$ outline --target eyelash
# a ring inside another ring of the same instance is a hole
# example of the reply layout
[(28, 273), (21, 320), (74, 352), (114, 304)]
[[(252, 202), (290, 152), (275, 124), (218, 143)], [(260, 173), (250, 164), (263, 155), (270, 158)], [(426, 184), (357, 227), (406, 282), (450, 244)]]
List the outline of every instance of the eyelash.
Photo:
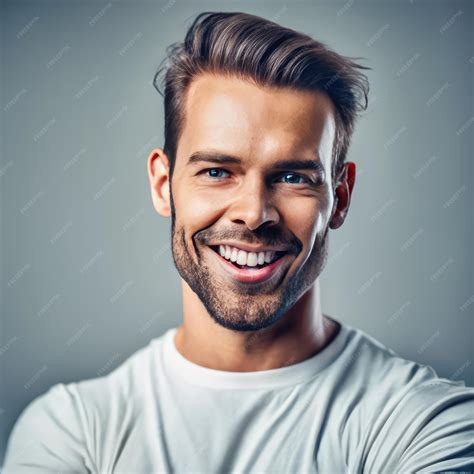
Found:
[[(306, 180), (306, 183), (287, 183), (290, 184), (314, 184), (313, 181), (304, 175), (298, 173), (290, 172), (285, 172), (279, 175), (281, 176), (294, 175), (304, 179)], [(201, 171), (201, 173), (206, 173), (212, 170), (216, 170), (223, 171), (229, 173), (228, 171), (223, 168), (217, 168), (213, 167), (215, 168), (207, 168)], [(213, 180), (219, 180), (219, 178), (213, 177), (207, 175), (207, 177)]]

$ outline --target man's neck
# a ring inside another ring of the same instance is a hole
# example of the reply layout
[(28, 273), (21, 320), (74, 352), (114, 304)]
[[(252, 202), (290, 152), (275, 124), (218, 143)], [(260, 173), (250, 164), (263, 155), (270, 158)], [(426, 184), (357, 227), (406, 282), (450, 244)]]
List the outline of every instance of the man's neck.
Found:
[(237, 372), (260, 371), (288, 366), (306, 360), (319, 352), (331, 342), (339, 330), (339, 325), (320, 312), (319, 279), (314, 284), (278, 322), (266, 328), (256, 331), (233, 331), (219, 325), (213, 321), (194, 292), (183, 281), (183, 324), (178, 328), (174, 342), (178, 351), (187, 359), (199, 365), (218, 370)]

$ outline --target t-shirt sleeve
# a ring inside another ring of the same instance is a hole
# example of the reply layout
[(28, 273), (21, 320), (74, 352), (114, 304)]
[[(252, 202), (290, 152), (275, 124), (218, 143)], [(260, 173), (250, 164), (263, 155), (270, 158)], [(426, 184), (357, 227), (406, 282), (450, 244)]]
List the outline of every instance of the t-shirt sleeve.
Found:
[(370, 467), (366, 472), (388, 472), (401, 473), (424, 472), (474, 472), (474, 388), (465, 386), (463, 382), (454, 382), (444, 378), (422, 383), (408, 394), (396, 407), (378, 436), (377, 447), (372, 453)]
[[(419, 413), (412, 421), (418, 427), (412, 440), (404, 452), (399, 463), (398, 472), (442, 472), (451, 471), (474, 472), (474, 389), (460, 386), (440, 383), (432, 395), (428, 406), (424, 405), (420, 406), (423, 401), (423, 391), (413, 398), (414, 414)], [(422, 406), (426, 406), (423, 410)]]
[(33, 400), (23, 411), (14, 426), (9, 439), (3, 467), (3, 474), (23, 473), (42, 474), (56, 472), (78, 472), (85, 473), (93, 471), (84, 436), (85, 421), (81, 403), (75, 391), (63, 384), (58, 384), (50, 388), (47, 392)]

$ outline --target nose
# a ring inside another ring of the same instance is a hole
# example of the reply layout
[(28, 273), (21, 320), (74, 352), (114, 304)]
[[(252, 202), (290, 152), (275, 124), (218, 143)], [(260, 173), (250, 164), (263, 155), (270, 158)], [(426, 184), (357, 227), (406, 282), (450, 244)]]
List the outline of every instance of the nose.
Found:
[(246, 225), (250, 230), (254, 230), (265, 224), (270, 225), (277, 224), (280, 220), (280, 215), (273, 202), (271, 194), (262, 179), (257, 176), (247, 176), (237, 192), (238, 194), (231, 207), (228, 214), (231, 221), (237, 223)]

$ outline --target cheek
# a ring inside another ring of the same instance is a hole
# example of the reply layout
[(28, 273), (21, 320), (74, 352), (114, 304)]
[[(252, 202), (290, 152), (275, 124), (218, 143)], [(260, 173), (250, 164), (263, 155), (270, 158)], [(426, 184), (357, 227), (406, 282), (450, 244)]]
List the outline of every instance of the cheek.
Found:
[(313, 197), (306, 199), (292, 200), (291, 206), (287, 206), (287, 210), (284, 216), (284, 221), (286, 225), (301, 241), (305, 247), (313, 243), (317, 235), (323, 232), (326, 225), (327, 215), (327, 211), (324, 203)]
[(222, 211), (222, 206), (218, 205), (219, 200), (212, 194), (208, 192), (184, 192), (180, 192), (179, 196), (174, 196), (177, 218), (188, 230), (191, 234), (210, 225), (213, 221), (217, 220)]

